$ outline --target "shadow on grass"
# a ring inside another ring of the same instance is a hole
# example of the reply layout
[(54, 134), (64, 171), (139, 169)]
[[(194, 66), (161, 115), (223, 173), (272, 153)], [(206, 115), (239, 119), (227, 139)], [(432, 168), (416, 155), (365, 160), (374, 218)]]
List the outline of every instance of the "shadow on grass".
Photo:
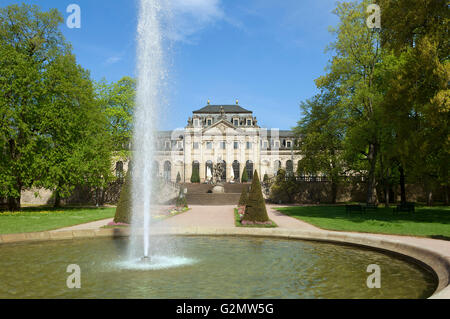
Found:
[(23, 206), (19, 212), (33, 212), (50, 211), (48, 212), (57, 211), (65, 211), (69, 212), (74, 211), (80, 211), (101, 210), (113, 208), (114, 207), (109, 207), (101, 206), (97, 207), (93, 206), (64, 206), (56, 208), (52, 206), (48, 206), (44, 205), (42, 206), (24, 207)]
[(357, 223), (370, 220), (375, 221), (380, 221), (392, 223), (412, 222), (423, 223), (429, 223), (450, 224), (450, 207), (417, 207), (415, 213), (393, 213), (393, 208), (378, 208), (377, 210), (364, 212), (346, 212), (345, 206), (299, 206), (297, 207), (289, 207), (277, 208), (282, 213), (294, 217), (308, 217), (330, 219), (330, 218)]
[(436, 235), (430, 235), (429, 237), (433, 239), (437, 239), (441, 240), (450, 241), (450, 236)]

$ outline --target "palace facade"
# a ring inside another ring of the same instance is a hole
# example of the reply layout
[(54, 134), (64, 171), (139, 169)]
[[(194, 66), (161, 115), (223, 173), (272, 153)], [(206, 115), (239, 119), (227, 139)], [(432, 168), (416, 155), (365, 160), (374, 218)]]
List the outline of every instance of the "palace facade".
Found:
[(245, 167), (250, 181), (256, 168), (261, 179), (266, 174), (270, 177), (275, 175), (279, 168), (283, 168), (290, 172), (295, 172), (300, 155), (297, 155), (294, 149), (296, 143), (293, 132), (288, 130), (271, 129), (261, 128), (253, 112), (240, 106), (237, 100), (235, 105), (211, 105), (209, 101), (207, 106), (195, 111), (188, 120), (185, 128), (172, 131), (159, 132), (157, 148), (154, 165), (155, 173), (167, 180), (175, 182), (179, 174), (181, 181), (189, 184), (194, 168), (198, 169), (201, 183), (210, 180), (213, 165), (221, 162), (225, 168), (223, 180), (227, 182), (239, 182)]

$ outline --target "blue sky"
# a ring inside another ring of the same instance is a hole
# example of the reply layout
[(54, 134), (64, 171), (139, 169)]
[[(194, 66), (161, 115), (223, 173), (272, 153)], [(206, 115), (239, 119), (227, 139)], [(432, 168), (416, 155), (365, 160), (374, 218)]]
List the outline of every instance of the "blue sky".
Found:
[[(289, 129), (294, 126), (300, 117), (299, 103), (317, 93), (313, 80), (324, 73), (330, 56), (323, 50), (334, 38), (328, 31), (328, 27), (337, 24), (337, 18), (332, 13), (336, 0), (167, 0), (172, 2), (175, 25), (172, 46), (168, 56), (170, 84), (168, 107), (170, 114), (170, 123), (165, 123), (163, 129), (172, 129), (184, 126), (192, 111), (203, 107), (209, 98), (212, 104), (234, 104), (238, 98), (241, 106), (253, 110), (260, 126), (271, 128)], [(136, 32), (138, 0), (29, 0), (25, 3), (38, 4), (42, 9), (57, 8), (67, 18), (66, 7), (73, 2), (81, 7), (81, 29), (71, 29), (61, 26), (66, 39), (71, 42), (78, 61), (83, 67), (90, 70), (93, 79), (98, 80), (116, 81), (125, 75), (134, 76), (135, 72)], [(23, 1), (0, 0), (2, 6)]]

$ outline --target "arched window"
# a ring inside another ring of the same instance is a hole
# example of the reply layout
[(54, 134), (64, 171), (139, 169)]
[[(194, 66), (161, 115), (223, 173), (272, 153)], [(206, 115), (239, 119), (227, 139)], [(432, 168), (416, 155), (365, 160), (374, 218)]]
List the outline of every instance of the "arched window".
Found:
[(235, 160), (232, 165), (233, 170), (234, 174), (234, 178), (236, 182), (239, 182), (240, 178), (240, 163), (236, 160)]
[(122, 161), (118, 161), (116, 164), (115, 172), (117, 180), (120, 183), (122, 183), (124, 178), (124, 170), (123, 163)]
[(213, 162), (209, 160), (209, 161), (206, 162), (205, 168), (205, 172), (206, 180), (212, 180), (213, 176)]
[(281, 167), (281, 162), (280, 160), (276, 160), (274, 163), (274, 174), (275, 176), (278, 175), (278, 172)]
[(293, 162), (290, 160), (289, 159), (286, 163), (286, 173), (288, 176), (292, 176), (294, 174), (293, 167)]
[(160, 176), (159, 173), (160, 175), (159, 170), (159, 163), (156, 161), (154, 161), (153, 166), (153, 175), (154, 177), (158, 177)]
[(250, 181), (252, 181), (253, 177), (253, 162), (250, 160), (249, 159), (246, 163), (246, 168), (249, 182)]
[(171, 165), (170, 161), (166, 161), (164, 164), (164, 179), (167, 181), (171, 181)]
[(191, 183), (200, 183), (200, 163), (197, 161), (193, 161), (192, 166), (192, 170)]
[(222, 181), (226, 181), (227, 177), (227, 173), (226, 162), (222, 160), (221, 162), (223, 166)]

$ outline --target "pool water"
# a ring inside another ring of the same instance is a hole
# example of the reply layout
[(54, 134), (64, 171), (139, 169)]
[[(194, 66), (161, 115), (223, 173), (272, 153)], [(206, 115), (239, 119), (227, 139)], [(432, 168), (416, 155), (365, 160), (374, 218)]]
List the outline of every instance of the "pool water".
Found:
[[(418, 265), (381, 252), (346, 246), (308, 241), (243, 237), (174, 237), (154, 239), (153, 243), (156, 248), (161, 242), (170, 243), (168, 251), (156, 252), (150, 263), (144, 263), (138, 260), (128, 260), (128, 239), (89, 239), (22, 244), (0, 245), (0, 298), (221, 298), (407, 298), (428, 298), (438, 286), (433, 274)], [(79, 264), (81, 272), (81, 289), (68, 289), (66, 282), (69, 275), (66, 268), (72, 264)], [(366, 284), (368, 276), (367, 267), (371, 264), (379, 265), (381, 272), (381, 288), (369, 289)]]

